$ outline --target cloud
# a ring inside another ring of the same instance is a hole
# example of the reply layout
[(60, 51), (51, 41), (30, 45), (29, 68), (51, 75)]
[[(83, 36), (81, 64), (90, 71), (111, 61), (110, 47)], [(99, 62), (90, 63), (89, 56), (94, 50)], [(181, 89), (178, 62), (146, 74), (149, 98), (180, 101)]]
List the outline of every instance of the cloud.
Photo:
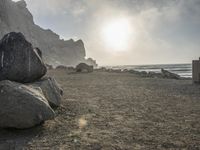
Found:
[[(172, 63), (179, 62), (177, 63), (188, 62), (200, 55), (200, 28), (199, 30), (200, 22), (200, 1), (198, 0), (121, 0), (46, 0), (26, 0), (28, 7), (33, 14), (36, 23), (46, 28), (50, 28), (65, 38), (76, 37), (82, 38), (84, 40), (87, 50), (88, 57), (92, 57), (102, 64), (131, 64), (154, 63)], [(130, 20), (135, 31), (136, 29), (137, 38), (130, 43), (129, 51), (117, 54), (111, 53), (109, 49), (106, 49), (105, 44), (102, 40), (99, 33), (104, 23), (114, 18), (124, 17), (131, 19)]]
[(52, 16), (63, 14), (63, 13), (68, 14), (68, 13), (73, 15), (76, 16), (81, 14), (84, 13), (86, 8), (85, 5), (84, 1), (79, 0), (75, 1), (73, 0), (43, 0), (41, 6), (41, 1), (39, 0), (33, 0), (35, 1), (30, 0), (26, 0), (30, 9), (34, 14), (39, 15), (45, 15), (43, 16), (54, 15)]

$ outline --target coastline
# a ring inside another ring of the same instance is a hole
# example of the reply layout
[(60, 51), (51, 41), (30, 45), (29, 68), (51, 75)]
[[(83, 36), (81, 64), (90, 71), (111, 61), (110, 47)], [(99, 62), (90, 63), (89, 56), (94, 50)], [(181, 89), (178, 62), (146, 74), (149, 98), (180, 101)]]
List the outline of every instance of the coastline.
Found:
[(141, 71), (139, 72), (143, 71), (150, 72), (161, 73), (161, 69), (164, 69), (176, 74), (180, 75), (181, 77), (190, 78), (192, 77), (192, 64), (190, 63), (187, 63), (183, 64), (157, 64), (141, 65), (126, 65), (110, 66), (101, 66), (107, 68), (107, 69), (120, 70), (130, 70)]

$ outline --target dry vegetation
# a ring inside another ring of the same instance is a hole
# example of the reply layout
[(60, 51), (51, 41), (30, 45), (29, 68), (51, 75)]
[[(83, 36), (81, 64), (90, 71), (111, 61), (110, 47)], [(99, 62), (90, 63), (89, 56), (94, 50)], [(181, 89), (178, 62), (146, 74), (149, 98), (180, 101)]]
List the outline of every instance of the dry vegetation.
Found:
[(191, 84), (191, 80), (178, 80), (162, 79), (144, 78), (138, 77), (128, 73), (116, 73), (96, 72), (88, 74), (69, 74), (63, 70), (58, 71), (52, 70), (49, 75), (54, 76), (61, 85), (64, 91), (63, 105), (56, 110), (57, 115), (56, 119), (47, 122), (41, 126), (32, 129), (24, 130), (0, 130), (0, 149), (4, 149), (8, 148), (13, 149), (49, 149), (92, 150), (118, 150), (149, 149), (183, 149), (200, 150), (200, 86)]

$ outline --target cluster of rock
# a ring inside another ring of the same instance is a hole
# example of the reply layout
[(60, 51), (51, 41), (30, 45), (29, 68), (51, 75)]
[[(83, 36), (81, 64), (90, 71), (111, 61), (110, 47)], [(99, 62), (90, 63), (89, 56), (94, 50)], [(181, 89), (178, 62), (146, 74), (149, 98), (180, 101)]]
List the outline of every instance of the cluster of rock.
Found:
[[(93, 65), (89, 65), (85, 63), (80, 63), (75, 67), (70, 67), (62, 65), (60, 65), (55, 68), (55, 70), (61, 70), (71, 73), (76, 73), (74, 72), (79, 73), (90, 73), (94, 71), (94, 66)], [(53, 69), (49, 64), (48, 67), (49, 70)]]
[(99, 71), (108, 72), (123, 73), (129, 73), (137, 75), (141, 77), (157, 78), (161, 78), (174, 79), (183, 79), (183, 78), (176, 74), (171, 72), (164, 69), (161, 69), (161, 72), (159, 73), (154, 72), (150, 71), (151, 72), (141, 71), (132, 70), (124, 69), (125, 70), (117, 69), (108, 69), (104, 67), (97, 69), (94, 70)]
[(145, 77), (156, 78), (160, 78), (175, 79), (183, 79), (178, 75), (176, 74), (171, 72), (164, 69), (163, 70), (162, 68), (160, 73), (149, 71), (151, 72), (141, 71), (141, 72), (133, 70), (129, 70), (128, 72), (139, 75), (140, 76)]
[(43, 77), (47, 71), (46, 67), (42, 59), (42, 52), (37, 48), (33, 48), (31, 43), (26, 40), (23, 34), (19, 33), (11, 32), (3, 37), (0, 41), (0, 119), (1, 117), (0, 126), (2, 128), (16, 128), (20, 129), (29, 128), (39, 124), (47, 120), (55, 118), (55, 113), (53, 108), (60, 106), (62, 93), (62, 90), (54, 79), (50, 77)]
[(72, 67), (61, 65), (58, 66), (54, 69), (59, 70), (65, 70), (70, 72), (74, 72), (75, 70), (75, 68), (71, 66)]

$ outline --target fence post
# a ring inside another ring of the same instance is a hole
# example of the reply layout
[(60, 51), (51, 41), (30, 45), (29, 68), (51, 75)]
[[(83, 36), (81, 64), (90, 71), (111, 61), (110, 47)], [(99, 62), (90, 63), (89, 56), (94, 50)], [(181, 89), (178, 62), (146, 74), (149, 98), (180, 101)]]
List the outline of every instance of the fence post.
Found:
[(193, 60), (192, 67), (192, 75), (193, 83), (200, 83), (200, 57), (199, 60)]

